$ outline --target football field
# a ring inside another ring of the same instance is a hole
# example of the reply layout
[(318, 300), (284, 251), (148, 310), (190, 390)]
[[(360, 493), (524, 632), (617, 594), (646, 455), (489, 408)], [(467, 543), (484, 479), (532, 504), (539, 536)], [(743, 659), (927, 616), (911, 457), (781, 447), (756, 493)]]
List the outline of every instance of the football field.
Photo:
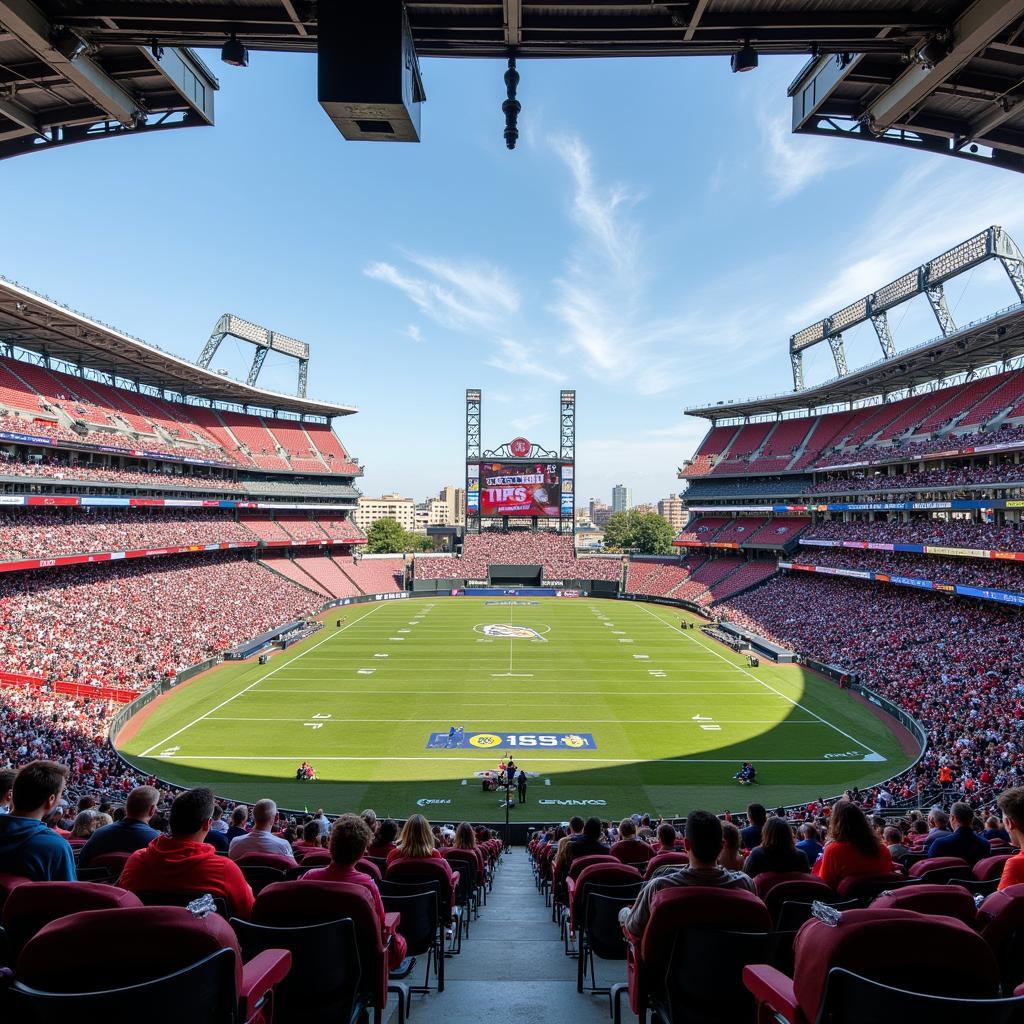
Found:
[[(512, 812), (515, 821), (562, 820), (575, 812), (614, 817), (635, 811), (681, 816), (696, 806), (719, 812), (740, 809), (754, 799), (771, 806), (831, 795), (888, 778), (912, 762), (912, 748), (885, 717), (835, 685), (799, 667), (762, 663), (757, 668), (696, 630), (680, 630), (677, 609), (626, 601), (542, 598), (419, 598), (350, 606), (328, 614), (324, 631), (261, 666), (254, 662), (226, 665), (166, 696), (123, 733), (118, 746), (143, 771), (183, 785), (210, 784), (220, 796), (251, 801), (265, 795), (292, 809), (362, 810), (399, 817), (421, 810), (436, 820), (503, 821), (500, 796), (483, 791), (478, 773), (494, 768), (507, 752), (531, 775), (526, 806)], [(731, 779), (744, 759), (756, 763), (759, 785), (743, 788)], [(304, 759), (318, 772), (316, 783), (296, 782), (295, 770)]]

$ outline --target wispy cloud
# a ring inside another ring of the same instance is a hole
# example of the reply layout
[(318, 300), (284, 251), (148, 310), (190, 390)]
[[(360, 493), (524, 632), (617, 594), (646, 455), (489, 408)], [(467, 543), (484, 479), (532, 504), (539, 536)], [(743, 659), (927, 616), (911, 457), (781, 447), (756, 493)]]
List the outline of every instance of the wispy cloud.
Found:
[(485, 361), (487, 365), (515, 375), (533, 376), (561, 383), (565, 379), (563, 375), (552, 367), (549, 361), (542, 354), (532, 347), (510, 339), (500, 339), (497, 344), (498, 352), (492, 355)]
[(369, 278), (391, 285), (404, 294), (428, 317), (444, 327), (461, 331), (497, 327), (505, 316), (518, 310), (520, 301), (518, 293), (508, 282), (507, 275), (492, 266), (482, 263), (458, 263), (442, 259), (410, 255), (407, 260), (422, 273), (407, 271), (385, 261), (370, 262), (363, 270)]
[(423, 343), (423, 338), (421, 330), (416, 324), (409, 324), (403, 333), (407, 337), (411, 340), (417, 343)]

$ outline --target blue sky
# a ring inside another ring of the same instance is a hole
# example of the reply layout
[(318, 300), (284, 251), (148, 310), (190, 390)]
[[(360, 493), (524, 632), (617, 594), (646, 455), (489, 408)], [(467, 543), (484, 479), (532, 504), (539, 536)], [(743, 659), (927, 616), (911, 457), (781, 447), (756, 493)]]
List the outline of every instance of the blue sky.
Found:
[[(5, 202), (1, 273), (177, 353), (194, 359), (219, 315), (228, 310), (312, 343), (311, 395), (356, 404), (361, 413), (335, 423), (339, 435), (366, 466), (365, 493), (397, 490), (420, 498), (462, 478), (464, 388), (484, 388), (483, 443), (493, 447), (519, 434), (556, 447), (558, 389), (575, 386), (578, 397), (577, 475), (580, 497), (609, 497), (614, 482), (632, 485), (635, 501), (654, 500), (679, 489), (675, 468), (695, 450), (706, 424), (683, 416), (686, 406), (790, 389), (787, 336), (992, 223), (1001, 223), (1024, 244), (1024, 176), (949, 159), (849, 141), (793, 137), (785, 88), (803, 61), (768, 59), (751, 75), (731, 75), (725, 59), (521, 62), (521, 144), (510, 154), (502, 141), (503, 65), (497, 62), (424, 60), (426, 95), (420, 145), (345, 143), (317, 104), (314, 57), (253, 54), (249, 69), (230, 69), (206, 53), (223, 86), (215, 99), (217, 126), (75, 146), (0, 163)], [(947, 290), (954, 317), (963, 323), (1015, 301), (1003, 271), (988, 266)], [(891, 316), (898, 347), (915, 344), (938, 333), (924, 300)], [(851, 366), (879, 357), (869, 324), (846, 338)], [(294, 390), (293, 365), (271, 356), (260, 381), (279, 390)], [(225, 342), (218, 365), (242, 375), (251, 353)], [(809, 383), (832, 375), (827, 347), (805, 359)]]

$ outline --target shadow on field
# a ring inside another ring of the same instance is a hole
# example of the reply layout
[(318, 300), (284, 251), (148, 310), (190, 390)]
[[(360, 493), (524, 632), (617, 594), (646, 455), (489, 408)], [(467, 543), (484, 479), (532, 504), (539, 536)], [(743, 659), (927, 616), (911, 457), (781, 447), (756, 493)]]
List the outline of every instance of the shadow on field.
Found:
[[(430, 760), (376, 762), (372, 771), (425, 772), (423, 778), (325, 779), (312, 783), (295, 781), (297, 762), (268, 761), (269, 772), (232, 771), (228, 768), (194, 767), (177, 761), (122, 755), (146, 774), (183, 786), (209, 785), (223, 798), (250, 801), (269, 795), (282, 807), (297, 811), (322, 807), (332, 813), (372, 806), (380, 814), (403, 818), (420, 809), (429, 816), (492, 822), (504, 817), (498, 793), (485, 793), (475, 772), (495, 767), (507, 751), (525, 771), (538, 774), (529, 781), (526, 807), (517, 813), (555, 821), (590, 808), (615, 816), (644, 808), (674, 817), (703, 802), (720, 809), (740, 809), (753, 799), (773, 805), (838, 794), (847, 788), (874, 784), (900, 772), (912, 761), (917, 748), (911, 736), (896, 723), (863, 706), (847, 729), (861, 741), (855, 743), (823, 723), (807, 724), (808, 712), (794, 705), (785, 719), (747, 739), (693, 752), (698, 723), (678, 726), (690, 742), (680, 742), (678, 760), (670, 758), (574, 767), (571, 751), (545, 762), (543, 748), (426, 749), (429, 728), (424, 727), (423, 746), (408, 753), (410, 757), (436, 758), (436, 770)], [(732, 778), (745, 759), (756, 763), (759, 785), (741, 788)], [(311, 760), (321, 774), (342, 774), (348, 762)], [(884, 752), (889, 761), (856, 761), (867, 753), (863, 742)], [(581, 751), (579, 757), (601, 756), (601, 734), (596, 733), (597, 751)], [(338, 756), (344, 756), (344, 746), (339, 743)]]

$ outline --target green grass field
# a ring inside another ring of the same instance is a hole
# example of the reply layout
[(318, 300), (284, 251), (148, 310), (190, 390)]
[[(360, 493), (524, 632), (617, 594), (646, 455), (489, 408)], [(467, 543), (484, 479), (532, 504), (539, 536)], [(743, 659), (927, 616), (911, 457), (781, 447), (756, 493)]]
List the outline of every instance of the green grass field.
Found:
[[(737, 810), (754, 798), (769, 805), (801, 801), (880, 781), (904, 769), (911, 760), (887, 721), (844, 691), (803, 669), (762, 663), (756, 670), (698, 630), (679, 630), (680, 612), (666, 607), (621, 601), (538, 599), (516, 606), (481, 598), (405, 600), (344, 607), (345, 624), (338, 630), (332, 613), (324, 630), (299, 647), (274, 656), (266, 667), (250, 662), (220, 668), (159, 702), (122, 749), (143, 771), (180, 784), (211, 784), (220, 795), (249, 801), (266, 795), (291, 808), (323, 806), (332, 812), (373, 807), (380, 813), (403, 817), (419, 808), (435, 819), (503, 820), (498, 794), (483, 793), (474, 772), (493, 768), (506, 750), (532, 774), (526, 809), (513, 811), (516, 820), (560, 820), (587, 805), (610, 817), (641, 810), (679, 816), (696, 807)], [(494, 747), (428, 748), (429, 736), (454, 724)], [(731, 779), (743, 758), (756, 762), (760, 785), (743, 789)], [(523, 639), (487, 636), (485, 626), (512, 624), (534, 631)], [(304, 758), (316, 767), (320, 782), (296, 783), (294, 771)], [(559, 734), (591, 734), (596, 747), (567, 746)]]

